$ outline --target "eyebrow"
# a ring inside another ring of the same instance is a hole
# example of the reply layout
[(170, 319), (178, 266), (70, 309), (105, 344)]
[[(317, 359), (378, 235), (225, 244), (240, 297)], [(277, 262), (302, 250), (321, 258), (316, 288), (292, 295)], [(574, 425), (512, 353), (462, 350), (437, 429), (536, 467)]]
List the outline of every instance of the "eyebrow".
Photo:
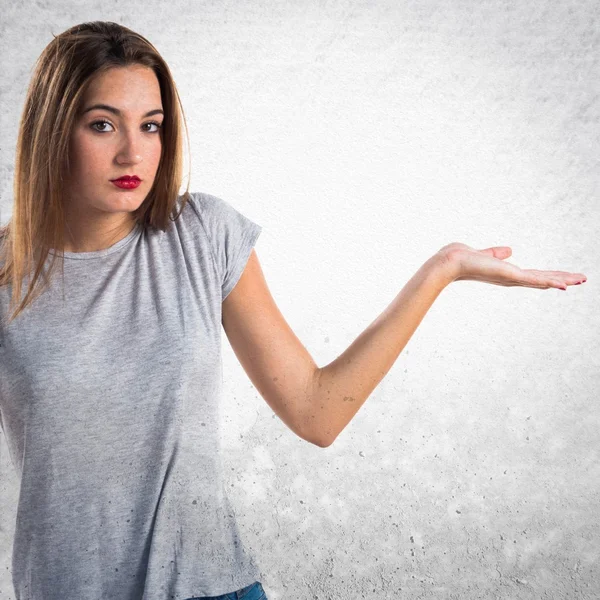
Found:
[[(123, 116), (120, 110), (116, 108), (109, 105), (103, 104), (95, 104), (83, 110), (82, 115), (92, 110), (97, 109), (103, 109), (111, 112), (119, 116)], [(155, 109), (146, 113), (143, 118), (151, 116), (155, 114), (162, 114), (164, 117), (164, 111), (161, 109)]]

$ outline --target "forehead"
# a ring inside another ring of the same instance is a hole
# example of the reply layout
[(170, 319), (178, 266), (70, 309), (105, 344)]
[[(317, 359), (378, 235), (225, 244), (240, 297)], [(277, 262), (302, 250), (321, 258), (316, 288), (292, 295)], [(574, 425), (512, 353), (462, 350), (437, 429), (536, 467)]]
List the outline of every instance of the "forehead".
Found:
[(160, 88), (157, 76), (151, 68), (139, 65), (125, 67), (115, 67), (94, 77), (89, 83), (84, 93), (82, 103), (82, 110), (93, 103), (101, 103), (117, 107), (125, 114), (130, 113), (134, 114), (139, 112), (162, 107)]

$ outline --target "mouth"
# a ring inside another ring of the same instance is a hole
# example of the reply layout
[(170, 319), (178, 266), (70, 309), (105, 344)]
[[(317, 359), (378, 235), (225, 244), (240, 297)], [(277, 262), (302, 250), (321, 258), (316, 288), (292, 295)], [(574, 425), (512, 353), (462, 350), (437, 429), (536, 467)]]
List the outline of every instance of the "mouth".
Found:
[(141, 180), (137, 179), (127, 179), (122, 178), (110, 181), (117, 187), (126, 190), (132, 190), (138, 188), (141, 184)]
[(130, 176), (128, 175), (129, 176), (124, 176), (117, 179), (110, 180), (113, 181), (135, 181), (139, 182), (141, 181), (139, 177), (135, 175)]

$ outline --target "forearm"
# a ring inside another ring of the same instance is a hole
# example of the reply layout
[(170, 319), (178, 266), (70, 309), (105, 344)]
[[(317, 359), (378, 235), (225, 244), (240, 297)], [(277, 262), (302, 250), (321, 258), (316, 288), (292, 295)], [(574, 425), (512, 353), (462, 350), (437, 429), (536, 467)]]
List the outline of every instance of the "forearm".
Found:
[(426, 261), (402, 289), (392, 302), (357, 338), (337, 359), (317, 371), (307, 421), (316, 433), (315, 438), (321, 440), (325, 446), (331, 444), (355, 415), (368, 397), (388, 372), (439, 294), (452, 280), (448, 268), (439, 255), (435, 255)]

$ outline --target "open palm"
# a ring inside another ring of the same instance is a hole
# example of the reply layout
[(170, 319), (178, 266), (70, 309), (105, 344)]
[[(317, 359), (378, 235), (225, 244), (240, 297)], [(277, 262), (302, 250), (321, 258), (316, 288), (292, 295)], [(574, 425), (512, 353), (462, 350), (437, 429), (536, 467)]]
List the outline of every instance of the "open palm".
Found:
[(580, 284), (588, 280), (584, 273), (574, 273), (562, 271), (547, 271), (532, 269), (522, 269), (515, 265), (504, 261), (513, 254), (511, 248), (506, 246), (500, 246), (477, 250), (464, 244), (455, 242), (443, 247), (439, 252), (452, 272), (453, 281), (460, 280), (475, 280), (502, 286), (520, 286), (547, 289), (554, 288), (566, 290), (567, 286)]

